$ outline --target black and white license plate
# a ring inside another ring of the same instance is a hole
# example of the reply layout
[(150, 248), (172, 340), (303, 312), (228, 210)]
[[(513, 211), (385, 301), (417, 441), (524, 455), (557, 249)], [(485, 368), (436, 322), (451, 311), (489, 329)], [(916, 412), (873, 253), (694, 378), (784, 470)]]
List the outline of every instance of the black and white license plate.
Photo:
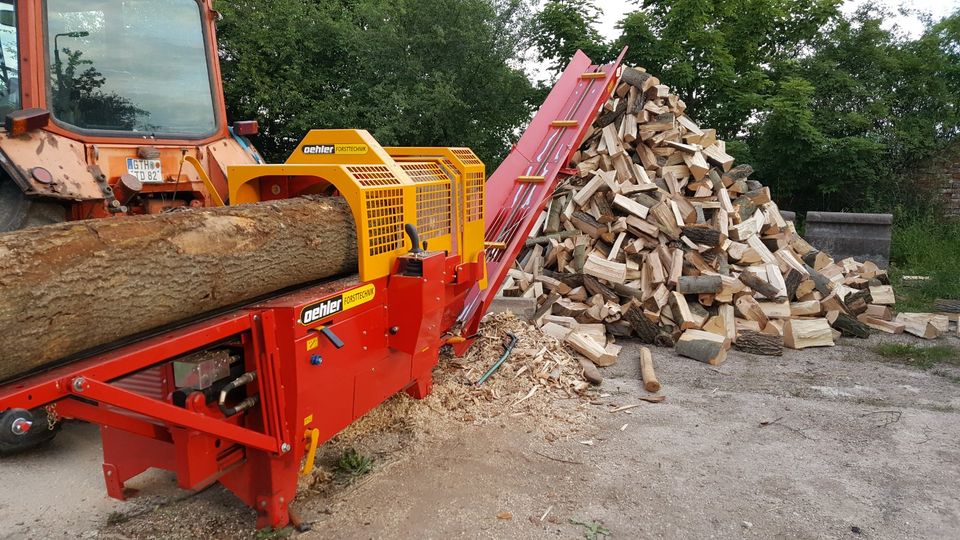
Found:
[(160, 159), (140, 159), (128, 158), (127, 163), (128, 173), (137, 178), (142, 183), (162, 183), (163, 179)]

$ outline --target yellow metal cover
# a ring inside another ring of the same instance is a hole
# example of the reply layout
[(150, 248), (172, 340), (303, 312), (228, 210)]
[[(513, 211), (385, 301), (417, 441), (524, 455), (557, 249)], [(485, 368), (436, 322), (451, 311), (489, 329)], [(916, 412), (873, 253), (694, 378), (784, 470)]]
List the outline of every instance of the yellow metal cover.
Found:
[(359, 270), (361, 281), (371, 281), (390, 274), (398, 257), (409, 252), (411, 247), (404, 231), (405, 224), (414, 223), (431, 251), (459, 253), (465, 262), (475, 262), (483, 249), (484, 231), (484, 164), (467, 148), (382, 148), (366, 130), (314, 130), (307, 134), (284, 165), (243, 165), (228, 167), (229, 205), (260, 202), (269, 187), (277, 187), (267, 198), (279, 197), (283, 192), (279, 186), (298, 181), (305, 185), (317, 186), (312, 193), (337, 193), (345, 198), (350, 207), (357, 225)]

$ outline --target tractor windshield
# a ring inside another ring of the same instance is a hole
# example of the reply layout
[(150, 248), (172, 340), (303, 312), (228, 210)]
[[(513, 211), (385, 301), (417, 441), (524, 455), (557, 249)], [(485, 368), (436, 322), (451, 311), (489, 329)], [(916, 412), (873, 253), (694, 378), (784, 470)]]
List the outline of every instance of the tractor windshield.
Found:
[(0, 0), (0, 115), (4, 115), (19, 108), (20, 103), (18, 42), (16, 14), (16, 2), (12, 0)]
[(216, 131), (216, 117), (200, 7), (196, 0), (46, 0), (48, 88), (49, 107), (57, 120), (81, 129), (163, 136), (201, 137)]

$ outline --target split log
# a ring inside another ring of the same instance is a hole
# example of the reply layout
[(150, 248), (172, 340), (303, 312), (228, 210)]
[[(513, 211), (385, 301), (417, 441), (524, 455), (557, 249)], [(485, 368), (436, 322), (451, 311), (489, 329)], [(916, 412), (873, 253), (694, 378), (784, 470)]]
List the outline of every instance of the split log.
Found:
[(806, 320), (792, 319), (785, 322), (784, 327), (784, 346), (794, 349), (802, 349), (810, 347), (815, 347), (834, 346), (833, 334), (827, 319), (823, 318)]
[(632, 302), (627, 310), (623, 315), (623, 319), (629, 323), (642, 343), (663, 346), (673, 346), (672, 340), (667, 332), (657, 324), (647, 318), (642, 307), (639, 303)]
[(583, 278), (584, 286), (590, 295), (601, 295), (605, 301), (607, 301), (619, 303), (619, 297), (616, 292), (602, 283), (595, 277), (586, 273)]
[(748, 270), (741, 273), (739, 277), (740, 281), (754, 291), (771, 300), (776, 300), (780, 295), (780, 290), (772, 285), (752, 272)]
[(357, 272), (357, 242), (353, 215), (343, 198), (302, 198), (267, 203), (115, 219), (72, 222), (0, 235), (0, 324), (4, 329), (1, 381), (46, 365), (130, 337), (304, 283)]
[(594, 340), (577, 329), (572, 332), (567, 336), (566, 341), (572, 348), (595, 364), (600, 367), (606, 367), (614, 364), (617, 360), (617, 356), (608, 353), (605, 348)]
[(778, 302), (759, 302), (758, 304), (766, 317), (769, 319), (784, 319), (792, 317), (791, 305), (785, 300)]
[(857, 316), (857, 319), (868, 326), (872, 328), (886, 333), (895, 334), (902, 334), (905, 330), (905, 324), (887, 321), (870, 316), (865, 313)]
[(672, 309), (681, 330), (694, 329), (698, 329), (702, 327), (702, 323), (699, 323), (699, 318), (694, 315), (683, 294), (676, 292), (670, 293), (670, 305)]
[(793, 303), (790, 305), (791, 311), (791, 316), (797, 317), (810, 316), (818, 316), (822, 314), (822, 309), (820, 301), (815, 300)]
[(896, 301), (893, 289), (890, 285), (884, 285), (882, 286), (872, 287), (868, 288), (873, 300), (871, 303), (878, 305), (894, 305)]
[(852, 316), (838, 311), (832, 311), (827, 314), (827, 320), (833, 328), (841, 332), (842, 336), (865, 339), (870, 336), (870, 327)]
[(624, 264), (606, 260), (595, 255), (589, 255), (583, 267), (583, 273), (601, 279), (614, 283), (624, 283), (626, 280), (626, 267)]
[(641, 375), (644, 385), (645, 390), (652, 393), (660, 392), (661, 386), (655, 374), (653, 364), (651, 351), (645, 347), (641, 347), (640, 352), (640, 359)]
[(784, 342), (783, 337), (779, 335), (775, 335), (758, 332), (747, 331), (739, 334), (735, 344), (735, 348), (740, 351), (756, 355), (771, 356), (780, 356), (783, 354)]
[(855, 316), (865, 312), (872, 303), (872, 296), (869, 289), (865, 289), (849, 294), (843, 300), (848, 312), (852, 315)]
[(761, 305), (751, 296), (742, 296), (736, 300), (735, 304), (742, 317), (748, 320), (755, 321), (759, 324), (761, 328), (765, 326), (770, 321), (764, 312)]
[(865, 313), (867, 315), (883, 321), (893, 321), (893, 313), (889, 306), (881, 306), (872, 304), (867, 306)]
[(727, 352), (730, 345), (729, 341), (725, 338), (712, 333), (696, 330), (687, 330), (682, 334), (675, 347), (677, 354), (712, 365), (718, 365), (725, 361)]
[(681, 228), (683, 234), (696, 244), (700, 244), (712, 247), (719, 247), (726, 241), (726, 237), (719, 231), (706, 226), (690, 226)]
[(677, 292), (684, 294), (720, 293), (723, 287), (723, 283), (720, 276), (681, 276), (678, 281)]
[(933, 314), (905, 313), (899, 313), (895, 321), (897, 323), (903, 324), (905, 332), (921, 338), (930, 340), (939, 338), (943, 332), (933, 321)]

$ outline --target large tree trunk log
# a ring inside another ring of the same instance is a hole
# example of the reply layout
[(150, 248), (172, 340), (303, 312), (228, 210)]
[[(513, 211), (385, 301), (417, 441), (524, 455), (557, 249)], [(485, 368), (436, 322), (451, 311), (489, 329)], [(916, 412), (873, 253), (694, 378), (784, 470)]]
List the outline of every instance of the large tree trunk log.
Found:
[(354, 219), (344, 199), (310, 198), (232, 207), (186, 211), (160, 215), (75, 222), (0, 235), (0, 363), (0, 380), (5, 380), (102, 345), (304, 283), (357, 271), (357, 245)]

